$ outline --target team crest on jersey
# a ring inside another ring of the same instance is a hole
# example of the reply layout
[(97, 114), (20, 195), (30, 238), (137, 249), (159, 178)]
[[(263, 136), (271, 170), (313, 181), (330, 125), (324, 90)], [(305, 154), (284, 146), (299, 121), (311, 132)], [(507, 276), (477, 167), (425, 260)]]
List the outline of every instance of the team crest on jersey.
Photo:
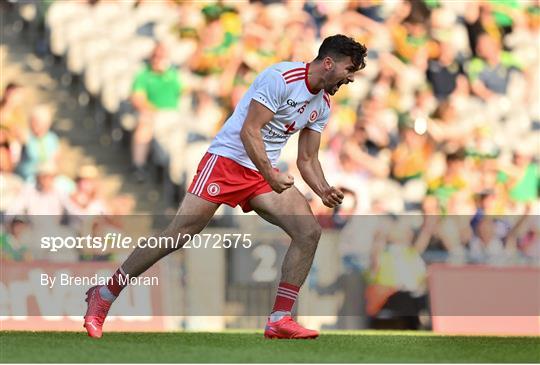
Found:
[(316, 111), (312, 111), (309, 118), (309, 122), (313, 122), (317, 119), (318, 115), (318, 112)]
[(215, 196), (219, 194), (220, 192), (220, 186), (216, 183), (212, 183), (208, 185), (207, 190), (208, 194), (211, 196)]

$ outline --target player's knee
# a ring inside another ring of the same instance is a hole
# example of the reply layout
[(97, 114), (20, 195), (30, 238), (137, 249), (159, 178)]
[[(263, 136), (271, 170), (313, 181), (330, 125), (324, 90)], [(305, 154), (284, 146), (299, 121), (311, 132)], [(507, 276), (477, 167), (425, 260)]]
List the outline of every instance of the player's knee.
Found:
[(321, 226), (316, 222), (314, 222), (305, 227), (302, 228), (298, 235), (299, 236), (297, 240), (305, 243), (311, 245), (317, 245), (321, 236), (322, 230)]
[(320, 239), (322, 232), (322, 228), (319, 223), (314, 223), (309, 232), (310, 237), (314, 242), (318, 243)]

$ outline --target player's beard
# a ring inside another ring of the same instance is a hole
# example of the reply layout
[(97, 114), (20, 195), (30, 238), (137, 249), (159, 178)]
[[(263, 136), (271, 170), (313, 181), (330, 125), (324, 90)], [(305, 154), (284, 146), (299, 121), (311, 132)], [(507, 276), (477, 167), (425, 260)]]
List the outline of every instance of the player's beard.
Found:
[(331, 95), (335, 95), (339, 89), (341, 85), (343, 85), (345, 82), (345, 80), (340, 80), (337, 82), (332, 84), (331, 87), (327, 88), (326, 91), (327, 93)]
[(327, 76), (326, 80), (327, 82), (327, 87), (326, 85), (325, 90), (328, 94), (332, 95), (336, 94), (339, 89), (339, 88), (345, 81), (346, 80), (340, 78), (337, 74), (336, 70), (335, 68), (331, 70)]

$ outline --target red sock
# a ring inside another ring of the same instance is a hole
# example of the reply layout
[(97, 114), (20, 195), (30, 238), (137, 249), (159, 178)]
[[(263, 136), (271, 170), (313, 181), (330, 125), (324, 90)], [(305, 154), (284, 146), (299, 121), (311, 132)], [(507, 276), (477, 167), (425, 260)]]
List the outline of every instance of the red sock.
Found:
[(120, 267), (107, 282), (107, 288), (114, 296), (118, 296), (127, 284), (127, 276), (124, 272), (121, 267)]
[(297, 298), (300, 287), (287, 283), (281, 282), (278, 288), (276, 297), (272, 312), (280, 311), (287, 312), (291, 312)]

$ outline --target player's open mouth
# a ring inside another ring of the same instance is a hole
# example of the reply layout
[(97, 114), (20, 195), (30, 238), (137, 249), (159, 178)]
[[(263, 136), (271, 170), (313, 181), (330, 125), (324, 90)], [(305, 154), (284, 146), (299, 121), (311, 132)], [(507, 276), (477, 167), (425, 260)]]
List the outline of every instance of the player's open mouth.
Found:
[(332, 91), (333, 91), (333, 93), (337, 92), (339, 90), (340, 86), (344, 84), (345, 82), (345, 80), (342, 80), (338, 82), (334, 87)]

